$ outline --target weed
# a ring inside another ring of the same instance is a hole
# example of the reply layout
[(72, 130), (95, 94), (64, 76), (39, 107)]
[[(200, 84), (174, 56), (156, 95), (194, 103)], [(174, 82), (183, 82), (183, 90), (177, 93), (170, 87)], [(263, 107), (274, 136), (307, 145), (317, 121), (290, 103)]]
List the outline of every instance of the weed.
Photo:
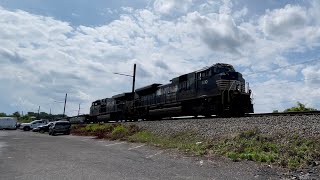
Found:
[(230, 152), (226, 153), (226, 156), (234, 161), (238, 161), (239, 160), (238, 157), (239, 159), (238, 153), (234, 152)]
[(262, 134), (259, 130), (255, 129), (239, 133), (239, 135), (234, 138), (226, 138), (216, 141), (212, 147), (210, 147), (212, 151), (218, 154), (225, 155), (234, 161), (241, 159), (251, 160), (254, 161), (268, 163), (274, 163), (284, 167), (294, 168), (301, 167), (312, 164), (313, 161), (320, 158), (320, 143), (317, 143), (318, 141), (311, 139), (302, 138), (297, 135), (291, 136), (292, 137), (281, 136), (281, 139)]
[(249, 139), (254, 137), (261, 132), (259, 130), (258, 128), (253, 128), (255, 129), (251, 129), (246, 131), (241, 132), (238, 136), (238, 138), (243, 139), (241, 138)]
[(112, 135), (111, 138), (113, 140), (119, 139), (123, 139), (127, 136), (129, 131), (128, 130), (125, 126), (121, 125), (120, 125), (116, 127), (115, 127), (112, 132), (111, 135)]
[(300, 159), (297, 157), (290, 157), (288, 161), (287, 166), (292, 169), (293, 169), (297, 168), (300, 164)]
[(136, 125), (129, 125), (128, 130), (128, 134), (131, 135), (138, 133), (140, 130), (140, 128)]
[(151, 133), (147, 131), (142, 131), (138, 132), (134, 134), (133, 135), (128, 137), (128, 140), (131, 142), (143, 142), (141, 143), (151, 142), (154, 137), (155, 136)]

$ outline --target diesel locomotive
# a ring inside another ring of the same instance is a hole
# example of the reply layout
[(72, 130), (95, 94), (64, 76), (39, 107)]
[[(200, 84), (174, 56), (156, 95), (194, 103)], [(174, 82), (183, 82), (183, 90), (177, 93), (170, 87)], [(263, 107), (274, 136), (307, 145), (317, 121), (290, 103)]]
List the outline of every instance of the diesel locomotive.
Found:
[(135, 90), (135, 93), (130, 92), (116, 95), (109, 98), (101, 99), (94, 101), (90, 109), (89, 120), (96, 122), (103, 122), (125, 120), (149, 120), (180, 116), (198, 116), (200, 115), (208, 117), (212, 115), (223, 117), (236, 117), (243, 116), (247, 113), (253, 113), (253, 106), (251, 96), (251, 91), (248, 86), (246, 87), (245, 79), (243, 78), (241, 73), (235, 71), (232, 65), (220, 63), (218, 63), (209, 67), (173, 78), (168, 84), (152, 84)]

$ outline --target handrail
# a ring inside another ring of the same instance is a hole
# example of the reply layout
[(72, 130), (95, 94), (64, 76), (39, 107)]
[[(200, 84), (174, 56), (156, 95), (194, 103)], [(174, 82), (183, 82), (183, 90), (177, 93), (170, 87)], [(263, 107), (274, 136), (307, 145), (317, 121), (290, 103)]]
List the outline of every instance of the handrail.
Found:
[(228, 95), (228, 103), (230, 103), (230, 90), (233, 85), (236, 81), (234, 80), (230, 87), (229, 86)]

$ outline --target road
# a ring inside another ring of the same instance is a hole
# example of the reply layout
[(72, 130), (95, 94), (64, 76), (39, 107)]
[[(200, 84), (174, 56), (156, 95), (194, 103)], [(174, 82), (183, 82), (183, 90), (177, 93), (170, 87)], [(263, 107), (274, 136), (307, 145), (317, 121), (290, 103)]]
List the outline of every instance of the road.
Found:
[(195, 157), (189, 157), (181, 154), (173, 150), (165, 150), (160, 148), (147, 146), (143, 144), (115, 141), (98, 140), (91, 137), (84, 137), (68, 135), (53, 136), (32, 132), (17, 131), (0, 131), (0, 180), (7, 180), (16, 179), (27, 180), (64, 179), (69, 180), (73, 180), (117, 179), (122, 180), (173, 179), (258, 179), (280, 179), (274, 169), (258, 165), (252, 162), (245, 161), (241, 162), (233, 162), (229, 160), (221, 158), (212, 159)]

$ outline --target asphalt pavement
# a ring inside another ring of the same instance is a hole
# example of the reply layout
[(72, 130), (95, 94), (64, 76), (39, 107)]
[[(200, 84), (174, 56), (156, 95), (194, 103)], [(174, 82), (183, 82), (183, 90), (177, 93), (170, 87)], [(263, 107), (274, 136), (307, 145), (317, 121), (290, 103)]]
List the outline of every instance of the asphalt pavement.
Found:
[(137, 180), (162, 179), (166, 180), (171, 179), (188, 179), (192, 180), (197, 179), (241, 179), (281, 179), (278, 172), (273, 169), (249, 161), (235, 162), (222, 158), (217, 158), (193, 157), (182, 154), (174, 150), (168, 150), (137, 143), (132, 143), (121, 141), (110, 141), (94, 139), (93, 137), (84, 137), (69, 135), (50, 136), (46, 134), (31, 132), (26, 132), (19, 130), (13, 130), (9, 131), (0, 131), (0, 180), (9, 180), (13, 179), (30, 180), (44, 180), (48, 179), (67, 180), (119, 180)]

